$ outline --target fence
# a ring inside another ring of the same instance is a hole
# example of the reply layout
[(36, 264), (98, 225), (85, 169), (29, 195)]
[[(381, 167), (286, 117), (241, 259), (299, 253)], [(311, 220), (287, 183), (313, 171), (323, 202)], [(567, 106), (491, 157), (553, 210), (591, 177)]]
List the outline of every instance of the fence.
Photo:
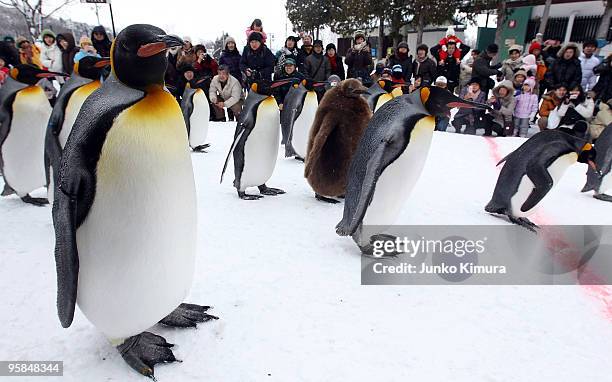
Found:
[[(602, 16), (581, 16), (575, 18), (571, 33), (570, 40), (574, 42), (582, 42), (586, 40), (595, 38)], [(563, 41), (567, 30), (569, 18), (563, 17), (561, 18), (549, 18), (546, 27), (544, 34), (544, 40), (553, 39)], [(525, 39), (525, 43), (529, 43), (535, 36), (540, 26), (540, 19), (533, 19), (528, 22), (527, 31)], [(612, 29), (608, 29), (607, 40), (612, 42)]]

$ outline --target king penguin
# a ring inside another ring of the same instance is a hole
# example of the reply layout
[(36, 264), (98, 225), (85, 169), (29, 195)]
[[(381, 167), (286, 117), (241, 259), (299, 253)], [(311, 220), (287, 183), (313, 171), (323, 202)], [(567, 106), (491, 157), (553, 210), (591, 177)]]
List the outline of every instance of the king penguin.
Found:
[(590, 163), (596, 152), (584, 137), (587, 127), (586, 123), (576, 123), (572, 133), (561, 130), (545, 130), (534, 135), (514, 151), (501, 160), (498, 165), (504, 163), (495, 187), (492, 198), (485, 208), (487, 212), (506, 216), (513, 223), (524, 227), (535, 232), (538, 227), (526, 218), (535, 212), (535, 208), (561, 179), (567, 169), (578, 161), (585, 163)]
[(287, 140), (285, 144), (285, 157), (291, 157), (295, 155), (296, 159), (303, 160), (306, 158), (309, 134), (319, 105), (317, 95), (315, 91), (316, 87), (324, 86), (327, 82), (315, 82), (306, 78), (296, 87), (292, 87), (287, 94), (284, 103), (284, 109), (281, 115), (281, 124), (282, 130), (287, 132)]
[(62, 327), (69, 327), (73, 319), (76, 304), (91, 323), (107, 337), (128, 364), (143, 375), (154, 378), (154, 364), (175, 361), (170, 344), (162, 337), (145, 331), (157, 323), (177, 327), (195, 327), (197, 323), (216, 318), (205, 313), (210, 307), (181, 303), (190, 290), (195, 263), (196, 223), (196, 192), (185, 126), (179, 105), (171, 94), (164, 89), (164, 76), (167, 64), (166, 49), (184, 45), (182, 41), (151, 25), (138, 24), (130, 26), (121, 31), (111, 46), (111, 75), (83, 104), (63, 151), (53, 215), (56, 238), (55, 254), (58, 285), (58, 313)]
[(612, 196), (605, 193), (612, 190), (612, 124), (606, 127), (594, 143), (595, 149), (597, 153), (593, 164), (588, 167), (587, 174), (587, 181), (581, 192), (594, 191), (593, 197), (602, 201), (612, 202)]
[(197, 88), (193, 89), (187, 84), (181, 100), (181, 107), (187, 130), (189, 140), (189, 144), (193, 151), (202, 152), (211, 145), (206, 144), (206, 140), (208, 132), (210, 113), (210, 108), (208, 100), (203, 89)]
[(29, 193), (45, 185), (45, 167), (44, 156), (45, 132), (52, 109), (42, 87), (35, 84), (43, 78), (68, 75), (61, 73), (50, 72), (31, 65), (18, 65), (10, 70), (10, 75), (0, 89), (0, 165), (6, 186), (1, 194), (5, 196), (16, 193), (24, 202), (41, 206), (49, 203), (46, 198), (32, 198)]
[(53, 204), (54, 186), (57, 182), (58, 171), (62, 152), (80, 109), (86, 98), (101, 86), (101, 79), (107, 66), (110, 65), (110, 59), (91, 56), (85, 56), (74, 65), (73, 74), (63, 85), (58, 96), (48, 123), (45, 140), (45, 167), (49, 201)]
[(387, 102), (393, 99), (402, 95), (401, 84), (396, 84), (390, 80), (379, 80), (373, 84), (363, 96), (367, 100), (368, 104), (373, 112), (375, 112)]
[[(280, 141), (280, 120), (278, 104), (271, 94), (274, 88), (292, 82), (288, 80), (280, 80), (269, 84), (262, 81), (253, 83), (246, 99), (236, 127), (235, 136), (224, 164), (221, 176), (221, 183), (231, 155), (233, 156), (235, 179), (233, 184), (240, 198), (246, 200), (253, 200), (260, 199), (264, 195), (274, 196), (285, 193), (282, 189), (267, 187), (265, 183), (270, 179), (274, 170), (277, 158)], [(258, 186), (261, 195), (254, 195), (246, 194), (246, 188)]]
[[(372, 255), (371, 239), (384, 235), (380, 231), (395, 223), (405, 201), (418, 180), (425, 164), (433, 134), (436, 116), (449, 116), (451, 107), (480, 108), (484, 109), (488, 106), (460, 99), (447, 91), (436, 87), (424, 87), (412, 93), (395, 98), (384, 105), (375, 113), (368, 125), (353, 157), (349, 170), (343, 217), (336, 227), (337, 234), (344, 236), (350, 235), (365, 255)], [(364, 232), (363, 226), (376, 226), (377, 232)]]

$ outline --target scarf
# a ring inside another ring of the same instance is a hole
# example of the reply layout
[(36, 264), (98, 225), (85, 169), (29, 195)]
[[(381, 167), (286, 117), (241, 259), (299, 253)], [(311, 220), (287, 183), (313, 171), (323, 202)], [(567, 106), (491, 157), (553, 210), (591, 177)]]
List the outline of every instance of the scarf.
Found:
[(397, 56), (399, 60), (403, 61), (407, 59), (408, 57), (408, 52), (404, 53), (400, 53), (398, 50)]
[(333, 57), (327, 55), (327, 57), (330, 63), (331, 68), (331, 72), (333, 73), (337, 71), (337, 61), (335, 56)]
[(353, 48), (354, 51), (360, 51), (364, 50), (367, 46), (366, 42), (364, 40), (364, 42), (357, 44), (354, 45)]

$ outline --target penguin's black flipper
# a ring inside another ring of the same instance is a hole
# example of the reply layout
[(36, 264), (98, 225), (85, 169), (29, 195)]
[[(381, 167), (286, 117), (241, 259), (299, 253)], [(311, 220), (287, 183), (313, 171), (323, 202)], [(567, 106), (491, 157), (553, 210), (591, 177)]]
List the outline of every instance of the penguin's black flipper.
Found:
[(286, 144), (291, 141), (291, 137), (294, 123), (301, 113), (303, 108), (304, 101), (308, 91), (302, 84), (296, 88), (291, 86), (284, 100), (283, 107), (283, 111), (281, 114), (281, 118), (282, 144)]
[(375, 82), (368, 90), (367, 92), (362, 95), (366, 100), (373, 113), (375, 110), (378, 99), (380, 96), (388, 93), (377, 83), (379, 82)]
[(549, 173), (546, 167), (541, 164), (536, 162), (531, 164), (527, 167), (526, 175), (534, 183), (534, 188), (526, 200), (521, 207), (521, 211), (525, 212), (530, 210), (538, 204), (551, 189), (553, 187), (554, 181), (552, 177)]
[(181, 104), (180, 104), (183, 116), (186, 124), (188, 138), (190, 133), (190, 118), (193, 112), (194, 107), (193, 104), (193, 97), (198, 89), (191, 89), (193, 88), (186, 87), (182, 97)]
[(225, 171), (226, 171), (230, 156), (236, 147), (241, 138), (245, 131), (244, 127), (239, 122), (236, 129), (235, 137), (234, 140), (226, 157), (222, 171), (220, 179), (220, 183), (222, 183)]
[(149, 332), (145, 332), (128, 338), (121, 344), (117, 346), (117, 349), (127, 364), (132, 368), (141, 374), (155, 381), (154, 372), (154, 364), (163, 363), (180, 362), (175, 357), (171, 349), (174, 345), (168, 342), (162, 337)]
[(53, 209), (53, 221), (56, 236), (55, 255), (58, 287), (57, 304), (59, 318), (63, 327), (69, 327), (73, 319), (77, 294), (79, 263), (76, 235), (77, 229), (86, 218), (95, 197), (95, 176), (97, 164), (107, 134), (117, 116), (126, 109), (145, 97), (145, 92), (127, 87), (111, 75), (99, 88), (91, 94), (82, 106), (62, 154), (61, 164)]

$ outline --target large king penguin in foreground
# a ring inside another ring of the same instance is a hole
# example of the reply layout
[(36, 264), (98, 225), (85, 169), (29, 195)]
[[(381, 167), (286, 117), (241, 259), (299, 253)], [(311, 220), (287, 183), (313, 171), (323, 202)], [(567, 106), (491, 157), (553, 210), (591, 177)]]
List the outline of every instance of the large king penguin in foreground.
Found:
[(306, 158), (304, 175), (315, 192), (315, 197), (319, 200), (331, 203), (337, 203), (338, 201), (329, 197), (344, 196), (347, 182), (347, 173), (354, 153), (366, 127), (372, 116), (372, 113), (365, 99), (361, 95), (368, 90), (357, 79), (347, 79), (327, 92), (322, 100), (313, 123), (308, 142), (308, 154)]
[(188, 83), (185, 89), (181, 102), (181, 107), (187, 130), (189, 144), (193, 151), (203, 152), (210, 145), (206, 144), (206, 140), (208, 132), (210, 113), (210, 108), (207, 97), (202, 88), (191, 88)]
[(605, 193), (612, 190), (612, 124), (606, 127), (600, 135), (594, 144), (597, 154), (594, 161), (594, 166), (589, 166), (587, 173), (587, 181), (581, 192), (594, 191), (593, 197), (603, 201), (612, 202), (612, 196)]
[(561, 130), (545, 130), (534, 135), (518, 148), (503, 159), (498, 164), (505, 163), (500, 173), (490, 202), (486, 205), (485, 210), (490, 213), (507, 216), (511, 222), (522, 226), (535, 232), (536, 225), (526, 218), (535, 212), (535, 208), (560, 180), (567, 169), (578, 161), (592, 164), (592, 159), (595, 155), (591, 145), (583, 138), (587, 127), (586, 123), (577, 123), (571, 133)]
[(285, 157), (295, 156), (299, 159), (306, 159), (309, 135), (319, 104), (315, 87), (324, 86), (327, 82), (314, 82), (311, 80), (303, 80), (299, 85), (290, 89), (285, 99), (283, 112), (281, 115), (281, 126), (283, 133), (287, 138), (285, 144)]
[[(236, 127), (235, 138), (225, 161), (221, 176), (221, 183), (230, 157), (233, 153), (234, 170), (235, 176), (234, 185), (240, 198), (246, 200), (253, 200), (260, 199), (264, 194), (273, 196), (286, 193), (283, 190), (269, 187), (265, 184), (272, 175), (276, 163), (280, 141), (280, 120), (278, 104), (271, 94), (273, 88), (288, 83), (286, 79), (269, 84), (262, 82), (254, 83), (246, 99)], [(258, 186), (261, 195), (251, 195), (245, 193), (246, 188)]]
[(101, 79), (105, 69), (110, 63), (110, 59), (91, 56), (86, 56), (74, 65), (73, 73), (61, 88), (48, 123), (45, 141), (45, 165), (49, 200), (53, 202), (54, 189), (57, 179), (61, 157), (61, 152), (65, 145), (81, 107), (87, 97), (100, 87)]
[(2, 195), (4, 196), (16, 193), (24, 202), (36, 205), (43, 205), (48, 203), (47, 199), (30, 197), (29, 193), (45, 185), (44, 144), (46, 126), (52, 111), (50, 104), (42, 88), (35, 84), (43, 78), (67, 75), (46, 71), (30, 65), (19, 65), (10, 71), (10, 75), (0, 89), (0, 165), (4, 178), (5, 186)]
[(172, 95), (164, 90), (164, 75), (167, 63), (166, 49), (183, 44), (180, 39), (166, 35), (162, 29), (148, 25), (131, 25), (118, 35), (111, 48), (112, 74), (84, 103), (63, 151), (57, 192), (53, 208), (53, 218), (56, 235), (56, 257), (58, 288), (58, 314), (63, 328), (72, 324), (76, 303), (87, 318), (115, 345), (126, 362), (143, 375), (153, 377), (155, 363), (176, 361), (169, 344), (164, 338), (145, 331), (157, 323), (179, 327), (191, 327), (215, 317), (205, 314), (208, 307), (181, 303), (190, 290), (195, 263), (196, 221), (196, 200), (194, 180), (185, 127), (180, 108)]
[[(336, 227), (336, 232), (342, 236), (351, 235), (364, 254), (371, 254), (372, 249), (371, 241), (382, 235), (380, 231), (395, 222), (403, 204), (420, 176), (426, 160), (435, 126), (435, 116), (449, 116), (451, 107), (485, 108), (487, 106), (460, 99), (447, 91), (434, 87), (424, 87), (410, 94), (395, 98), (384, 105), (373, 116), (359, 144), (350, 166), (343, 218)], [(377, 232), (363, 232), (363, 225), (376, 225)]]

